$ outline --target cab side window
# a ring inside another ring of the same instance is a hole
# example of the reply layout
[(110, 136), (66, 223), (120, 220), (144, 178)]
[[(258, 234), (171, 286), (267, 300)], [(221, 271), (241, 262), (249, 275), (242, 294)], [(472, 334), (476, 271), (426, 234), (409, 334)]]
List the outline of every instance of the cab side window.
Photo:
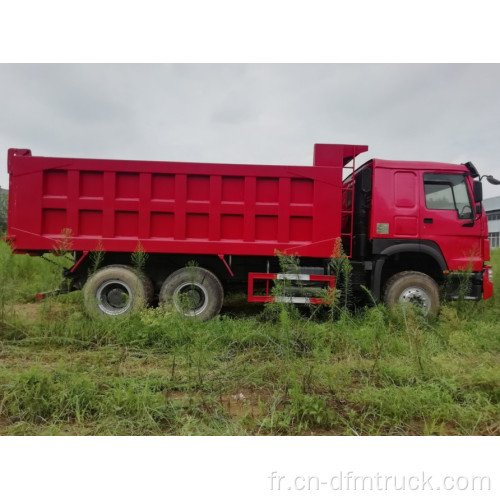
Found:
[(424, 187), (426, 203), (426, 207), (431, 210), (455, 210), (459, 219), (469, 219), (473, 218), (472, 205), (469, 196), (464, 176), (460, 174), (424, 174)]

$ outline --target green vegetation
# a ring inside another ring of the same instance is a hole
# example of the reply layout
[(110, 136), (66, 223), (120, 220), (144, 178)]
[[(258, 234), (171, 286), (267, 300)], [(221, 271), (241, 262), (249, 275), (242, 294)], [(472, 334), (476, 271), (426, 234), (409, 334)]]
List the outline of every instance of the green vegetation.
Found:
[(8, 191), (0, 188), (0, 235), (3, 235), (5, 233), (7, 224), (7, 215), (8, 195)]
[[(339, 295), (337, 302), (325, 307), (326, 315), (280, 303), (266, 308), (246, 306), (244, 297), (229, 297), (219, 317), (206, 323), (184, 318), (165, 308), (145, 310), (129, 318), (113, 321), (87, 317), (83, 312), (81, 293), (49, 298), (38, 304), (31, 302), (35, 292), (57, 287), (60, 276), (59, 268), (43, 259), (11, 255), (5, 243), (0, 246), (0, 434), (117, 435), (266, 435), (270, 434), (319, 435), (498, 435), (500, 431), (500, 339), (498, 298), (479, 303), (460, 302), (445, 304), (437, 320), (428, 321), (411, 308), (394, 312), (377, 305), (351, 315), (341, 307), (346, 295)], [(136, 265), (139, 269), (144, 257), (138, 248)], [(493, 260), (500, 270), (500, 253), (494, 253)], [(55, 262), (64, 262), (64, 257), (49, 257)]]

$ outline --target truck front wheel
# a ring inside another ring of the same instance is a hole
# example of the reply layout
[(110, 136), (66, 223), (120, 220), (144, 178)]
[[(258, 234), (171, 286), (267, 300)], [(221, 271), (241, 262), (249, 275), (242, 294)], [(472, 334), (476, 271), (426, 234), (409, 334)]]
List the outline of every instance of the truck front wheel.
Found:
[(422, 309), (425, 315), (431, 317), (435, 317), (438, 313), (440, 305), (439, 292), (438, 286), (434, 279), (424, 273), (413, 271), (406, 271), (395, 274), (387, 282), (384, 295), (384, 302), (389, 308), (399, 303), (411, 303)]
[(112, 265), (101, 268), (87, 280), (83, 290), (85, 310), (92, 316), (96, 317), (100, 316), (121, 317), (137, 311), (151, 302), (153, 295), (153, 288), (150, 280), (142, 273), (128, 266), (120, 265)]
[(159, 296), (160, 304), (172, 304), (184, 317), (193, 317), (203, 321), (213, 318), (220, 312), (223, 302), (224, 295), (222, 286), (218, 278), (212, 273), (204, 268), (194, 267), (187, 267), (178, 270), (168, 276), (161, 288)]

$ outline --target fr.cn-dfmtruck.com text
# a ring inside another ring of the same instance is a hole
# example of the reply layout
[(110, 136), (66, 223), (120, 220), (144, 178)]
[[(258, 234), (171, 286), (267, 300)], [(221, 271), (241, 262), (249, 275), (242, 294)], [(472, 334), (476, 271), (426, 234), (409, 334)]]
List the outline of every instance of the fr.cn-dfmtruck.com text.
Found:
[(490, 476), (476, 476), (478, 475), (434, 476), (424, 472), (409, 475), (390, 475), (377, 473), (370, 475), (362, 475), (356, 474), (352, 471), (338, 473), (329, 477), (325, 477), (310, 475), (299, 475), (295, 476), (282, 474), (274, 470), (268, 477), (268, 483), (270, 491), (323, 491), (327, 490), (336, 491), (477, 491), (491, 491), (492, 486)]

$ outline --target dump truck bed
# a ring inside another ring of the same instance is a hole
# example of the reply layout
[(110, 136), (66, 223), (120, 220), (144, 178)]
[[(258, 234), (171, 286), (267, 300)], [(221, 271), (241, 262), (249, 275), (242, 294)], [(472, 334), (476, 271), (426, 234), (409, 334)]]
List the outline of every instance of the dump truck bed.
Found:
[(44, 252), (65, 245), (76, 251), (90, 251), (102, 249), (108, 252), (134, 252), (140, 245), (147, 253), (169, 253), (247, 255), (274, 255), (276, 250), (311, 257), (330, 257), (336, 237), (340, 237), (343, 157), (332, 166), (291, 166), (137, 161), (36, 157), (28, 150), (10, 150), (8, 158), (10, 178), (9, 209), (7, 236), (16, 252)]

